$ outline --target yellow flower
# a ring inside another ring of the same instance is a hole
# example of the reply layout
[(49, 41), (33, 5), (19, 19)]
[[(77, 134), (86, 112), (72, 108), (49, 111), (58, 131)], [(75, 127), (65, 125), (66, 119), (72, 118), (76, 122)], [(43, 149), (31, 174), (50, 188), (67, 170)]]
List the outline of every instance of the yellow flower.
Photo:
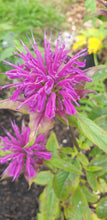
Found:
[(78, 42), (74, 43), (73, 48), (73, 50), (76, 50), (80, 48), (85, 44), (86, 44), (86, 37), (83, 35), (79, 35), (75, 38), (77, 41)]
[(94, 53), (94, 54), (98, 52), (97, 51), (101, 49), (102, 47), (102, 39), (103, 38), (99, 39), (95, 37), (92, 37), (88, 38), (88, 48), (89, 54)]
[[(95, 213), (93, 213), (92, 216), (92, 220), (100, 220), (102, 219), (99, 219)], [(103, 218), (102, 220), (104, 220)]]

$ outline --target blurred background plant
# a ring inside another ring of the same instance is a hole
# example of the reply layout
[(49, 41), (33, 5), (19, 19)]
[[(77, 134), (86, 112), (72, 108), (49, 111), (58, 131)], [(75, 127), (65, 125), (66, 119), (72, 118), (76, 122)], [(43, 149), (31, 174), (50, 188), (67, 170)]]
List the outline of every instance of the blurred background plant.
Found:
[[(98, 93), (96, 94), (91, 94), (89, 99), (88, 97), (87, 97), (80, 101), (81, 105), (81, 106), (78, 110), (82, 112), (82, 114), (83, 114), (93, 120), (100, 126), (106, 130), (107, 130), (107, 17), (102, 12), (102, 6), (106, 13), (107, 9), (106, 1), (101, 1), (89, 0), (91, 1), (86, 0), (85, 3), (85, 8), (88, 13), (84, 19), (84, 22), (91, 22), (91, 27), (84, 28), (84, 29), (77, 32), (73, 46), (73, 51), (77, 51), (85, 47), (87, 47), (89, 52), (89, 54), (86, 58), (86, 67), (88, 67), (97, 66), (89, 69), (89, 74), (92, 78), (92, 82), (91, 85), (87, 83), (87, 88), (89, 89), (93, 89)], [(87, 27), (89, 23), (87, 23)]]
[[(86, 29), (78, 31), (77, 34), (77, 36), (75, 38), (76, 41), (73, 46), (73, 50), (77, 50), (83, 47), (88, 47), (89, 54), (93, 54), (95, 65), (107, 63), (106, 56), (105, 54), (104, 59), (98, 57), (102, 56), (102, 51), (107, 53), (107, 17), (103, 15), (103, 11), (101, 10), (97, 10), (97, 3), (101, 2), (103, 3), (103, 1), (99, 1), (91, 0), (90, 1), (86, 0), (85, 2), (85, 7), (87, 12), (88, 10), (88, 15), (84, 18), (84, 22), (91, 21), (91, 27), (89, 28), (87, 27)], [(102, 7), (103, 4), (99, 4), (101, 5), (98, 7)], [(105, 11), (107, 10), (105, 7)], [(100, 16), (99, 14), (100, 12)], [(102, 12), (102, 16), (101, 14)]]
[[(12, 52), (14, 49), (12, 44), (11, 46), (11, 43), (18, 47), (18, 48), (22, 49), (22, 47), (20, 43), (19, 42), (19, 36), (30, 49), (30, 44), (26, 36), (26, 33), (31, 36), (31, 29), (33, 29), (34, 35), (36, 40), (39, 42), (40, 48), (42, 51), (43, 40), (44, 34), (44, 30), (45, 26), (48, 32), (52, 27), (54, 33), (56, 31), (60, 32), (61, 29), (60, 26), (64, 20), (64, 15), (61, 13), (60, 8), (61, 7), (55, 6), (54, 2), (34, 0), (21, 0), (23, 1), (17, 0), (0, 0), (0, 59), (3, 59), (8, 58), (9, 61), (18, 63), (17, 59), (14, 59)], [(0, 71), (1, 73), (6, 71), (9, 67), (7, 65), (3, 65), (1, 61), (0, 63)], [(5, 75), (0, 75), (0, 80), (2, 84), (5, 79)]]

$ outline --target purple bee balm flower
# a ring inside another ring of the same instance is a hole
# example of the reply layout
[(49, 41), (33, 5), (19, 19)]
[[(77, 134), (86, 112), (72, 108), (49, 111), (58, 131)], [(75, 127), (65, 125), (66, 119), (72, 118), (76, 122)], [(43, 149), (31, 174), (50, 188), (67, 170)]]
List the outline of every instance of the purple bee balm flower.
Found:
[(38, 171), (39, 170), (38, 165), (43, 165), (43, 161), (46, 160), (50, 160), (51, 158), (51, 153), (46, 150), (46, 142), (45, 138), (43, 134), (40, 134), (35, 140), (33, 144), (29, 144), (29, 141), (30, 131), (29, 127), (25, 127), (24, 122), (23, 122), (22, 126), (22, 130), (21, 134), (18, 127), (15, 123), (11, 122), (15, 135), (15, 137), (12, 136), (9, 132), (5, 131), (7, 136), (5, 137), (0, 137), (0, 140), (1, 138), (3, 142), (2, 147), (3, 145), (2, 151), (7, 154), (6, 155), (0, 158), (0, 163), (3, 164), (9, 162), (10, 162), (6, 169), (4, 171), (2, 175), (4, 177), (9, 176), (13, 176), (13, 180), (14, 182), (15, 178), (19, 177), (20, 173), (24, 172), (24, 175), (28, 182), (30, 183), (35, 176), (37, 175)]
[[(76, 113), (75, 105), (79, 106), (78, 102), (83, 96), (87, 94), (92, 91), (84, 89), (85, 84), (87, 81), (91, 83), (91, 79), (86, 76), (83, 70), (78, 67), (85, 67), (85, 61), (83, 62), (78, 61), (78, 58), (87, 55), (86, 49), (79, 52), (73, 57), (68, 60), (68, 56), (67, 55), (69, 51), (65, 49), (65, 45), (60, 46), (60, 35), (57, 41), (55, 52), (52, 52), (50, 46), (50, 41), (47, 41), (45, 33), (44, 42), (44, 60), (40, 51), (37, 46), (33, 35), (32, 33), (33, 41), (33, 44), (29, 38), (28, 38), (31, 44), (33, 49), (36, 56), (34, 57), (28, 49), (26, 45), (21, 41), (26, 51), (26, 54), (22, 52), (17, 48), (17, 52), (14, 53), (23, 60), (23, 64), (21, 65), (17, 64), (17, 65), (5, 61), (5, 63), (12, 66), (14, 68), (11, 70), (6, 72), (6, 75), (11, 79), (18, 79), (20, 82), (4, 86), (1, 88), (12, 87), (17, 87), (11, 98), (12, 101), (20, 100), (21, 104), (19, 105), (18, 110), (23, 104), (29, 105), (30, 111), (37, 112), (44, 112), (45, 116), (50, 119), (55, 117), (55, 112), (59, 115), (64, 118), (66, 113), (70, 115)], [(23, 97), (20, 98), (20, 95), (23, 95)]]

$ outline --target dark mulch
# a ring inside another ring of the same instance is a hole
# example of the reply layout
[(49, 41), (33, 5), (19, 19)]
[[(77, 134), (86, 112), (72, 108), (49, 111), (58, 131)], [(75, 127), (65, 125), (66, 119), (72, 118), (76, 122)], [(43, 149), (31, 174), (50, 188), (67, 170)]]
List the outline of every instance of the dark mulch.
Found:
[[(12, 183), (10, 178), (1, 181), (0, 184), (0, 220), (34, 220), (38, 219), (36, 217), (38, 210), (39, 205), (39, 201), (38, 199), (39, 195), (42, 191), (42, 187), (32, 184), (30, 191), (28, 188), (28, 185), (26, 181), (23, 176), (20, 176), (19, 179), (18, 179), (13, 182)], [(4, 169), (4, 167), (2, 166), (0, 166), (0, 171), (1, 173)]]

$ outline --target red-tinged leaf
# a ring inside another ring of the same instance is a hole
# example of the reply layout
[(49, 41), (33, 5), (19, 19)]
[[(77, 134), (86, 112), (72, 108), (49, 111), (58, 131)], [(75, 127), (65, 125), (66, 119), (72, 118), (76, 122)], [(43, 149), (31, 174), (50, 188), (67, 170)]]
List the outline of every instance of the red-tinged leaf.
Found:
[(30, 113), (30, 120), (29, 125), (31, 132), (31, 138), (33, 138), (38, 132), (38, 134), (43, 133), (47, 133), (52, 127), (54, 123), (54, 120), (52, 119), (48, 119), (50, 118), (45, 117), (44, 113), (36, 113), (38, 112), (34, 113), (32, 113), (34, 112)]
[(25, 105), (21, 106), (17, 111), (18, 106), (22, 103), (18, 101), (13, 102), (13, 101), (9, 99), (5, 99), (5, 100), (0, 101), (0, 109), (8, 109), (20, 112), (24, 114), (30, 114), (28, 113), (30, 109), (29, 110), (28, 106)]

